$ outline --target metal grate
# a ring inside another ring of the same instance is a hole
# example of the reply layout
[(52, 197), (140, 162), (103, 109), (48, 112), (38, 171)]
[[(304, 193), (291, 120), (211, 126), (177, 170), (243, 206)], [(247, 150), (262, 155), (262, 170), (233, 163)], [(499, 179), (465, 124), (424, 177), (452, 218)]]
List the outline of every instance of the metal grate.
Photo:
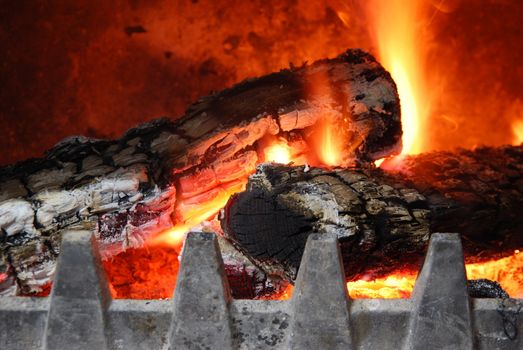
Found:
[[(268, 349), (523, 349), (521, 336), (512, 340), (507, 337), (499, 311), (500, 299), (470, 299), (467, 292), (461, 243), (457, 234), (433, 234), (428, 252), (411, 298), (382, 300), (374, 299), (352, 300), (348, 298), (336, 237), (328, 235), (311, 235), (307, 243), (292, 299), (288, 301), (233, 300), (230, 295), (216, 238), (211, 234), (190, 233), (185, 244), (175, 295), (172, 300), (111, 300), (90, 232), (70, 231), (63, 234), (62, 249), (50, 298), (0, 297), (0, 349)], [(518, 300), (509, 300), (504, 303), (504, 317), (516, 315)], [(521, 329), (523, 321), (521, 316), (515, 325)]]

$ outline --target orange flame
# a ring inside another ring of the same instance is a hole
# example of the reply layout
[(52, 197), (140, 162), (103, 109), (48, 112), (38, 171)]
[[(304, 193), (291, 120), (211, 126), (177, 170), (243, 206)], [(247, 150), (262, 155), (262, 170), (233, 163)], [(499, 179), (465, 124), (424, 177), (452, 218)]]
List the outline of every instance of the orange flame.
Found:
[(523, 143), (523, 118), (522, 120), (518, 120), (513, 123), (512, 128), (514, 136), (512, 143), (515, 145), (521, 145), (519, 144)]
[(391, 74), (396, 83), (401, 102), (403, 137), (403, 147), (402, 154), (416, 154), (428, 149), (423, 139), (428, 114), (427, 101), (428, 96), (425, 91), (424, 78), (419, 62), (423, 62), (423, 54), (419, 49), (417, 33), (419, 33), (420, 13), (422, 0), (415, 0), (406, 2), (401, 0), (373, 0), (368, 2), (370, 18), (372, 25), (372, 33), (378, 49), (379, 59), (382, 64)]
[(160, 245), (166, 245), (177, 248), (181, 248), (186, 233), (192, 229), (213, 217), (224, 207), (228, 200), (232, 195), (245, 189), (247, 178), (243, 182), (236, 183), (222, 186), (214, 197), (205, 201), (192, 204), (182, 202), (178, 206), (180, 220), (177, 224), (149, 241), (148, 244), (153, 246)]
[[(147, 243), (152, 246), (161, 245), (166, 245), (180, 249), (187, 232), (213, 217), (224, 207), (228, 200), (233, 194), (243, 191), (247, 183), (247, 177), (236, 182), (223, 184), (216, 190), (214, 194), (194, 203), (180, 202), (177, 207), (177, 224), (171, 228), (159, 234)], [(299, 164), (302, 160), (291, 153), (292, 148), (285, 139), (282, 138), (277, 141), (273, 142), (263, 149), (264, 161), (275, 162), (285, 164), (295, 161)]]
[(319, 126), (319, 147), (317, 151), (321, 162), (325, 165), (330, 166), (335, 166), (340, 165), (341, 161), (341, 156), (340, 151), (342, 148), (342, 141), (340, 136), (336, 132), (336, 126), (332, 119), (333, 118), (326, 118)]
[(523, 298), (523, 253), (516, 249), (512, 255), (502, 258), (479, 263), (466, 264), (467, 275), (468, 279), (479, 279), (484, 278), (496, 281), (500, 284), (511, 297), (516, 298)]

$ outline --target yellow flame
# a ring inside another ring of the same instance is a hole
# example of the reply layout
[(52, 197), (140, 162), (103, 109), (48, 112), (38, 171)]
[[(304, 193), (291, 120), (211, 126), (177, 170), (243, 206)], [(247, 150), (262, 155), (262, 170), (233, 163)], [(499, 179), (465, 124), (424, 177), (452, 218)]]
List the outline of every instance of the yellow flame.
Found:
[(379, 159), (375, 161), (374, 162), (375, 166), (378, 168), (380, 167), (383, 162), (384, 162), (386, 158), (383, 158)]
[(161, 233), (149, 241), (148, 244), (152, 246), (161, 245), (166, 245), (171, 246), (179, 249), (182, 245), (186, 234), (193, 226), (186, 224), (180, 224), (173, 227)]
[(418, 44), (419, 16), (422, 0), (405, 1), (401, 0), (372, 0), (368, 2), (372, 30), (378, 49), (379, 59), (382, 64), (390, 73), (396, 83), (401, 103), (403, 135), (403, 147), (402, 154), (416, 154), (424, 151), (423, 135), (428, 112), (425, 95), (423, 89), (423, 77), (420, 64), (423, 60), (423, 56)]
[(284, 164), (288, 164), (291, 160), (291, 151), (289, 146), (285, 140), (281, 140), (275, 143), (268, 147), (264, 151), (265, 157), (265, 161), (279, 163)]

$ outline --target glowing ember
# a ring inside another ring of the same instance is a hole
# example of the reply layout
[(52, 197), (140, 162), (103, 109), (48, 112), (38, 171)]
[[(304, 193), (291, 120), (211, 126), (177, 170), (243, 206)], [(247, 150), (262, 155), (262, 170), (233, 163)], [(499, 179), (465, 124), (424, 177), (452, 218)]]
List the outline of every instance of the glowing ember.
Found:
[(144, 248), (132, 248), (115, 256), (111, 260), (102, 261), (110, 286), (111, 293), (114, 298), (143, 299), (155, 299), (168, 298), (172, 297), (177, 277), (179, 265), (178, 256), (179, 250), (170, 246), (165, 245), (161, 246), (148, 246)]
[(479, 263), (467, 264), (466, 267), (467, 275), (468, 279), (477, 279), (484, 278), (496, 281), (500, 284), (511, 297), (516, 298), (523, 298), (523, 254), (518, 249), (511, 255), (504, 258)]
[(268, 162), (272, 162), (284, 164), (288, 164), (291, 160), (291, 149), (286, 140), (282, 139), (281, 140), (266, 148), (265, 147), (264, 154), (265, 158), (264, 160)]
[[(149, 242), (145, 249), (132, 249), (117, 256), (111, 261), (103, 263), (111, 283), (113, 297), (156, 299), (170, 297), (173, 291), (179, 264), (178, 257), (186, 232), (215, 216), (225, 204), (231, 195), (244, 189), (247, 179), (241, 182), (224, 184), (210, 195), (208, 194), (200, 201), (180, 203), (176, 213), (178, 224)], [(516, 250), (513, 255), (504, 258), (466, 265), (468, 279), (477, 279), (484, 278), (499, 282), (504, 289), (513, 297), (523, 297), (523, 254)], [(347, 287), (351, 298), (409, 298), (417, 277), (417, 272), (407, 271), (398, 271), (387, 276), (371, 280), (360, 280), (348, 282)], [(282, 138), (263, 149), (264, 161), (273, 161), (284, 163), (294, 162), (293, 148)], [(335, 143), (334, 130), (327, 125), (321, 132), (326, 136), (323, 151), (324, 161), (330, 165), (335, 165), (337, 159)], [(285, 300), (292, 296), (293, 287), (290, 285), (284, 290), (263, 298)], [(374, 162), (378, 167), (382, 160)], [(145, 260), (147, 264), (141, 264)]]
[[(470, 263), (465, 265), (468, 279), (487, 279), (498, 282), (509, 295), (514, 298), (523, 298), (523, 254), (517, 249), (512, 255), (499, 259), (495, 259), (478, 263)], [(370, 281), (359, 280), (346, 283), (350, 296), (355, 299), (362, 298), (408, 298), (411, 294), (417, 277), (417, 273), (408, 271), (399, 271), (385, 277), (376, 279)]]
[(245, 178), (243, 182), (233, 183), (219, 187), (213, 197), (207, 197), (205, 201), (193, 203), (182, 202), (178, 206), (177, 211), (178, 224), (154, 238), (150, 241), (149, 245), (168, 245), (177, 248), (181, 247), (186, 233), (191, 229), (199, 225), (203, 222), (215, 216), (225, 205), (228, 199), (235, 193), (243, 191), (247, 182)]
[(285, 289), (281, 295), (281, 300), (286, 300), (291, 298), (293, 290), (293, 285), (289, 284), (286, 289)]
[[(517, 249), (513, 255), (504, 258), (492, 260), (480, 263), (466, 264), (467, 279), (489, 279), (498, 282), (512, 298), (523, 298), (523, 254)], [(385, 277), (369, 280), (360, 280), (348, 282), (347, 287), (350, 297), (354, 299), (369, 298), (381, 298), (385, 299), (396, 298), (410, 298), (417, 276), (417, 272), (409, 271), (398, 271)], [(277, 295), (275, 299), (288, 300), (292, 295), (293, 288), (290, 286), (282, 293)]]
[(263, 296), (259, 300), (288, 300), (292, 297), (293, 289), (294, 291), (294, 287), (293, 285), (289, 283), (288, 285), (283, 288), (279, 291), (272, 293), (274, 294)]

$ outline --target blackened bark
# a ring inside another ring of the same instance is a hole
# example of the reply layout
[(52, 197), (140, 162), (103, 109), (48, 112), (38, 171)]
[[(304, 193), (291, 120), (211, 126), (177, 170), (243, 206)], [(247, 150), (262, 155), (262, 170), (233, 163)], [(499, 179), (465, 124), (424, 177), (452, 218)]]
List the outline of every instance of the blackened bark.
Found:
[(340, 240), (347, 278), (351, 279), (364, 274), (378, 275), (402, 268), (415, 268), (422, 257), (430, 234), (434, 232), (457, 232), (462, 235), (466, 255), (471, 262), (502, 254), (523, 246), (523, 146), (517, 147), (483, 148), (474, 151), (436, 152), (408, 157), (394, 170), (372, 169), (337, 169), (331, 171), (313, 168), (268, 164), (258, 166), (258, 172), (250, 177), (247, 190), (232, 197), (227, 204), (221, 221), (224, 234), (256, 264), (269, 273), (280, 275), (291, 280), (295, 278), (307, 237), (312, 232), (334, 232)]

